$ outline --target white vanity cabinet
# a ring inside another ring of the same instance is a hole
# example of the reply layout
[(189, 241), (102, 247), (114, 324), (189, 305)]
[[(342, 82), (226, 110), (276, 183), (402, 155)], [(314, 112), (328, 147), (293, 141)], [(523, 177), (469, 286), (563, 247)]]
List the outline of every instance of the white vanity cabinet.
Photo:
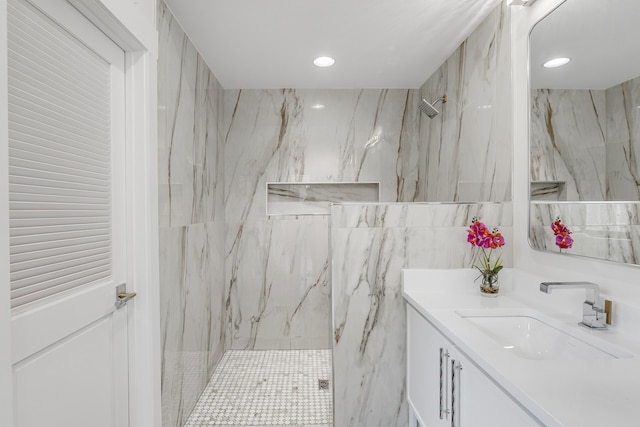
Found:
[(521, 406), (502, 390), (475, 365), (450, 341), (410, 305), (407, 305), (407, 324), (408, 336), (407, 347), (408, 361), (407, 384), (410, 413), (410, 427), (434, 427), (438, 426), (457, 427), (524, 427), (541, 425), (524, 410)]

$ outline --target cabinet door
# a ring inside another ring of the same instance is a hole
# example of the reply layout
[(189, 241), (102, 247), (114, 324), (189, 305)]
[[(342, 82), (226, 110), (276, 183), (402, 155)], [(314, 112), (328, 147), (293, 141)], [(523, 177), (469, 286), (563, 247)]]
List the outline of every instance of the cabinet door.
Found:
[(464, 355), (452, 345), (450, 351), (452, 363), (456, 366), (452, 369), (451, 389), (452, 397), (452, 417), (454, 421), (451, 425), (457, 427), (530, 427), (543, 425), (530, 416), (522, 407), (500, 388)]
[(407, 314), (407, 331), (408, 335), (407, 348), (408, 360), (407, 385), (409, 406), (412, 413), (412, 427), (435, 427), (439, 426), (456, 427), (526, 427), (543, 425), (530, 416), (524, 409), (489, 378), (463, 353), (412, 307), (408, 305)]
[[(419, 424), (415, 424), (410, 427), (421, 426), (446, 426), (450, 425), (449, 417), (447, 412), (449, 394), (447, 390), (447, 383), (449, 362), (446, 355), (447, 342), (443, 336), (433, 327), (412, 307), (408, 305), (407, 314), (408, 318), (407, 325), (408, 336), (407, 349), (407, 362), (408, 370), (407, 379), (408, 399), (410, 408)], [(442, 373), (440, 368), (441, 364), (440, 355), (443, 350)]]

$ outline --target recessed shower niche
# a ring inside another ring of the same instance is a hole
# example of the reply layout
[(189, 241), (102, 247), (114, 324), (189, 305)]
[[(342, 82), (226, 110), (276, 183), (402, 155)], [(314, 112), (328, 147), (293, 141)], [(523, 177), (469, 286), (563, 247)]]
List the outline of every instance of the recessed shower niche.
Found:
[(378, 182), (307, 183), (291, 183), (279, 182), (277, 183), (267, 183), (266, 189), (267, 195), (266, 212), (268, 216), (283, 215), (329, 215), (331, 203), (358, 202), (370, 202), (375, 203), (380, 201), (380, 191)]

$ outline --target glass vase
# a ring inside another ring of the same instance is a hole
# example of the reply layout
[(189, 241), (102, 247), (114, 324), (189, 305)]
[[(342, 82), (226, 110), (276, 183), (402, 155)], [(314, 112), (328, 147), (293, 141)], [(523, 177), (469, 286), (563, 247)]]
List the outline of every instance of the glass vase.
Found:
[(486, 273), (482, 273), (482, 281), (480, 287), (480, 291), (482, 296), (489, 297), (497, 297), (499, 293), (499, 278), (498, 274)]

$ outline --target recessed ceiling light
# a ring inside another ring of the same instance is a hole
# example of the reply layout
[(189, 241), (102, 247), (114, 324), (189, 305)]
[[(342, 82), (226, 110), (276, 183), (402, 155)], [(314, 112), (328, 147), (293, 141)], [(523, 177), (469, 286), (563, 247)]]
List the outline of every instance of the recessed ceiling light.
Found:
[(546, 61), (543, 65), (543, 67), (548, 68), (553, 68), (561, 66), (566, 64), (570, 62), (570, 58), (564, 57), (558, 57), (560, 58), (556, 58)]
[(323, 104), (318, 103), (313, 105), (312, 104), (311, 108), (314, 109), (318, 110), (326, 108), (325, 107), (325, 105)]
[(321, 56), (316, 58), (313, 60), (314, 65), (315, 65), (319, 67), (327, 67), (331, 66), (335, 64), (335, 59), (331, 57), (325, 56)]

